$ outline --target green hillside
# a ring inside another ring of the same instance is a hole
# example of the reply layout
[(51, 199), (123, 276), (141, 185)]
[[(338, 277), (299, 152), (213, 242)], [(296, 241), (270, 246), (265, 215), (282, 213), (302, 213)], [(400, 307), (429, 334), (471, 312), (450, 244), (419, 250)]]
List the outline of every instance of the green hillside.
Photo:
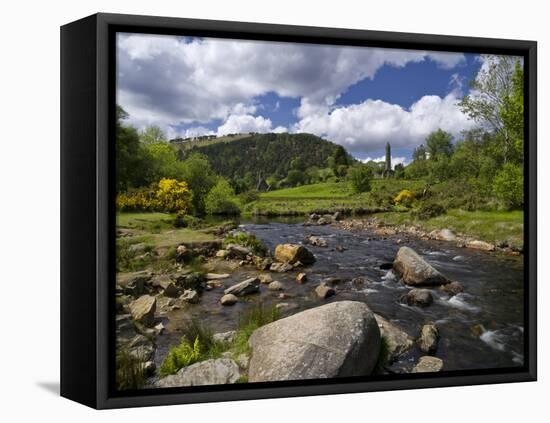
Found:
[(247, 138), (251, 136), (251, 134), (233, 134), (229, 135), (218, 137), (211, 139), (189, 139), (191, 140), (183, 139), (178, 139), (178, 138), (170, 140), (171, 144), (181, 150), (186, 151), (191, 149), (195, 147), (203, 147), (215, 144), (222, 143), (226, 143), (241, 140)]
[(337, 145), (310, 134), (277, 134), (271, 133), (248, 135), (240, 139), (234, 139), (229, 142), (222, 142), (217, 139), (212, 142), (205, 141), (197, 144), (185, 151), (186, 155), (197, 151), (205, 155), (216, 172), (233, 181), (246, 178), (257, 181), (260, 174), (265, 178), (272, 176), (278, 179), (286, 177), (290, 169), (304, 171), (312, 167), (323, 168), (327, 167), (327, 159), (335, 153)]

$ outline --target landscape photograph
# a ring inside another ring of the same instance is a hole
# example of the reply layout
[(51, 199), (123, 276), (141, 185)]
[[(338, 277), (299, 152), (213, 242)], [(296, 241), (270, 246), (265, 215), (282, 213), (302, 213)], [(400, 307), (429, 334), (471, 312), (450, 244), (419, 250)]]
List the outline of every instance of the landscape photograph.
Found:
[(524, 73), (522, 57), (486, 54), (128, 33), (119, 32), (116, 38), (116, 132), (115, 136), (116, 248), (114, 291), (115, 386), (118, 391), (277, 382), (353, 378), (364, 380), (495, 369), (524, 367)]

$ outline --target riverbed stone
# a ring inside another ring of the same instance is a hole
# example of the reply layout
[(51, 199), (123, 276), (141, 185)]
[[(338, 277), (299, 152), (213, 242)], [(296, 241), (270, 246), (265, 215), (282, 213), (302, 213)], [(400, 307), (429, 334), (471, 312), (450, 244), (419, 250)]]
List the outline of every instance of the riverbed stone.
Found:
[(448, 284), (442, 286), (441, 289), (453, 295), (456, 295), (464, 291), (463, 287), (460, 283), (456, 281), (453, 281)]
[(153, 326), (154, 322), (154, 314), (156, 310), (156, 297), (148, 295), (144, 295), (129, 304), (129, 308), (132, 315), (133, 320), (149, 327)]
[(264, 273), (266, 274), (262, 274), (258, 275), (259, 280), (260, 278), (260, 283), (263, 284), (270, 284), (273, 280), (272, 276), (268, 273)]
[(391, 363), (398, 359), (403, 354), (410, 350), (414, 343), (413, 338), (400, 328), (383, 317), (375, 313), (375, 317), (380, 330), (381, 336), (385, 338), (388, 349), (388, 362)]
[(209, 385), (231, 384), (236, 382), (240, 376), (239, 367), (236, 362), (228, 358), (221, 358), (202, 361), (180, 369), (175, 375), (171, 375), (161, 379), (156, 382), (156, 386), (164, 388), (171, 387)]
[(293, 380), (369, 375), (375, 366), (380, 350), (380, 332), (374, 316), (366, 304), (354, 301), (340, 301), (307, 310), (273, 322), (254, 331), (248, 342), (252, 350), (248, 376), (250, 382)]
[(393, 263), (393, 268), (401, 277), (404, 283), (411, 286), (428, 285), (442, 285), (450, 282), (450, 281), (409, 247), (404, 246), (400, 248)]
[(410, 306), (427, 307), (433, 303), (433, 297), (430, 291), (426, 289), (422, 289), (414, 288), (409, 291), (408, 293), (404, 294), (400, 297), (400, 301)]
[(183, 301), (189, 303), (193, 304), (197, 304), (200, 300), (199, 293), (195, 290), (185, 290), (179, 298)]
[(290, 264), (285, 262), (283, 263), (278, 262), (276, 263), (272, 263), (270, 267), (270, 270), (274, 272), (281, 273), (287, 272), (292, 270), (295, 268)]
[(226, 294), (220, 299), (220, 303), (225, 306), (230, 306), (236, 304), (238, 301), (238, 297), (232, 294)]
[(232, 342), (235, 338), (236, 334), (236, 331), (232, 330), (234, 331), (230, 331), (219, 333), (214, 333), (212, 339), (216, 342), (224, 344), (228, 344)]
[(296, 281), (301, 284), (306, 282), (307, 280), (307, 274), (302, 272), (303, 273), (299, 273), (296, 278)]
[(171, 281), (166, 281), (166, 283), (163, 282), (163, 286), (162, 284), (163, 290), (163, 295), (167, 297), (174, 298), (178, 296), (179, 292), (179, 290), (174, 283), (170, 280)]
[(492, 244), (484, 241), (478, 240), (471, 240), (473, 241), (469, 241), (465, 244), (467, 248), (480, 250), (485, 251), (494, 251), (496, 247)]
[(437, 357), (429, 356), (422, 356), (417, 363), (413, 369), (411, 373), (437, 372), (441, 371), (443, 368), (443, 361)]
[(228, 251), (228, 257), (234, 259), (238, 259), (243, 260), (247, 258), (251, 253), (251, 252), (248, 248), (235, 244), (230, 244), (226, 246), (226, 250)]
[(237, 296), (243, 296), (259, 292), (260, 286), (260, 280), (256, 277), (252, 277), (232, 286), (228, 288), (223, 292), (226, 294), (233, 294)]
[(336, 291), (331, 287), (323, 283), (322, 283), (316, 287), (315, 291), (319, 298), (325, 299), (335, 295)]
[(314, 246), (321, 247), (327, 247), (328, 243), (327, 243), (326, 239), (323, 238), (318, 236), (310, 235), (304, 239), (305, 244), (306, 243)]
[(121, 287), (123, 294), (130, 295), (136, 298), (144, 294), (145, 292), (145, 285), (149, 283), (152, 277), (152, 273), (147, 271), (139, 271), (141, 272), (123, 273), (117, 273), (117, 285)]
[(230, 276), (230, 274), (225, 273), (221, 274), (213, 273), (206, 273), (205, 277), (207, 281), (217, 280), (229, 278)]
[(280, 244), (276, 246), (275, 251), (275, 259), (280, 262), (293, 264), (299, 261), (300, 262), (305, 265), (309, 265), (315, 263), (315, 256), (305, 247), (301, 245), (297, 244), (292, 244), (288, 243), (286, 244)]
[(438, 328), (433, 323), (429, 323), (424, 325), (421, 330), (421, 334), (418, 343), (419, 347), (424, 353), (431, 354), (435, 353), (439, 336)]
[(271, 291), (280, 291), (284, 289), (284, 287), (282, 283), (276, 280), (275, 280), (268, 285), (268, 289)]

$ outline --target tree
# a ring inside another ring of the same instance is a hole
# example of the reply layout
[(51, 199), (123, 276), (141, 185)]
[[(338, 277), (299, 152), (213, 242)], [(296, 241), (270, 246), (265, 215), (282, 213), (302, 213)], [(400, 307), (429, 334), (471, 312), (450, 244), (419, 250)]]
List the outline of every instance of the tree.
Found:
[(240, 210), (234, 190), (226, 179), (220, 177), (217, 182), (208, 193), (204, 201), (206, 214), (223, 214), (228, 215), (239, 214)]
[(336, 168), (340, 165), (348, 166), (349, 164), (348, 155), (346, 151), (341, 145), (337, 146), (332, 156), (334, 161), (332, 167)]
[(369, 192), (371, 189), (372, 170), (368, 166), (362, 165), (357, 165), (349, 168), (348, 174), (348, 178), (351, 184), (353, 191), (356, 193)]
[(397, 179), (403, 179), (405, 176), (405, 168), (403, 164), (401, 163), (399, 163), (395, 165), (394, 170), (394, 177)]
[(143, 153), (140, 146), (137, 130), (131, 126), (125, 126), (122, 122), (128, 118), (127, 112), (121, 107), (117, 105), (116, 112), (116, 138), (115, 145), (116, 167), (116, 187), (118, 192), (124, 191), (131, 187), (135, 187), (143, 185), (144, 181), (142, 177), (144, 166)]
[[(520, 75), (515, 72), (520, 65), (512, 56), (501, 56), (483, 55), (484, 63), (476, 78), (470, 84), (470, 94), (464, 97), (460, 104), (462, 111), (485, 128), (501, 138), (501, 156), (504, 163), (509, 160), (513, 144), (513, 129), (508, 126), (505, 118), (507, 105), (507, 101), (514, 96), (514, 74), (518, 80)], [(523, 85), (520, 90), (523, 91)]]
[(427, 156), (427, 152), (426, 149), (422, 143), (421, 145), (414, 149), (412, 157), (414, 161), (419, 160), (426, 160)]
[(503, 100), (503, 104), (500, 111), (502, 121), (510, 140), (508, 160), (517, 163), (523, 163), (523, 148), (524, 126), (524, 77), (523, 70), (519, 61), (516, 61), (514, 72), (512, 76), (512, 85), (511, 92)]
[(193, 194), (193, 209), (196, 214), (203, 214), (205, 210), (204, 203), (205, 198), (208, 193), (217, 182), (217, 177), (211, 167), (206, 157), (199, 153), (193, 153), (181, 164), (181, 175), (183, 180), (186, 181)]
[(157, 125), (152, 125), (147, 127), (139, 133), (140, 142), (144, 144), (152, 144), (156, 143), (167, 142), (166, 137), (163, 131)]
[(524, 202), (524, 180), (523, 169), (521, 166), (510, 163), (506, 163), (503, 167), (497, 174), (494, 179), (493, 188), (495, 195), (504, 202), (507, 207), (512, 208), (518, 208), (522, 206)]
[(427, 148), (429, 155), (430, 160), (437, 160), (442, 157), (448, 158), (452, 155), (453, 151), (453, 146), (452, 142), (454, 140), (452, 135), (440, 129), (431, 133), (426, 139)]
[(305, 184), (307, 180), (307, 177), (305, 173), (301, 171), (297, 170), (290, 170), (287, 175), (286, 180), (286, 184), (289, 186), (296, 186)]

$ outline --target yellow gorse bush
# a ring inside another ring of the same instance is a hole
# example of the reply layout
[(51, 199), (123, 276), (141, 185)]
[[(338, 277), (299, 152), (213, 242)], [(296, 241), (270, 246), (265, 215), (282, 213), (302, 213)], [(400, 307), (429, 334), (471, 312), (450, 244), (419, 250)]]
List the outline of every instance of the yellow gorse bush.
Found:
[(396, 205), (410, 205), (415, 198), (415, 194), (414, 192), (407, 189), (403, 189), (405, 190), (400, 191), (398, 195), (393, 200)]
[(191, 208), (192, 193), (189, 189), (187, 183), (173, 179), (162, 178), (159, 183), (149, 187), (118, 194), (116, 198), (116, 206), (119, 211), (150, 211), (179, 212), (186, 214)]

